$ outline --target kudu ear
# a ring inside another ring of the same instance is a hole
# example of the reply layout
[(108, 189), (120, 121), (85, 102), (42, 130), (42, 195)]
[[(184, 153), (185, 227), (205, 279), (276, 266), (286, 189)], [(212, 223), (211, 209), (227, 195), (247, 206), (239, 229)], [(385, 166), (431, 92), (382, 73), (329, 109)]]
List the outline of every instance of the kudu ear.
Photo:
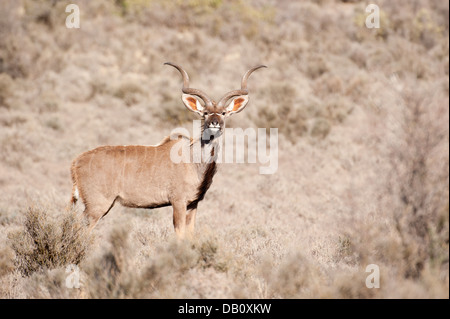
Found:
[(186, 107), (191, 111), (200, 114), (201, 116), (204, 109), (197, 97), (193, 95), (187, 94), (183, 94), (182, 96), (182, 100)]
[(247, 104), (249, 100), (248, 95), (241, 95), (239, 96), (234, 98), (226, 108), (226, 111), (228, 115), (230, 115), (236, 113), (237, 113), (243, 110)]

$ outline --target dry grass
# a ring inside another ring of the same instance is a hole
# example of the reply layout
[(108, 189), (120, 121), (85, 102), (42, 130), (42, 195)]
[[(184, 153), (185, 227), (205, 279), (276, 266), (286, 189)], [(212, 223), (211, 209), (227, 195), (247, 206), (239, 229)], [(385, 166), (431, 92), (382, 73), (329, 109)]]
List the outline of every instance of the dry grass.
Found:
[(89, 245), (90, 239), (85, 222), (81, 216), (70, 212), (59, 216), (59, 220), (54, 221), (42, 208), (28, 207), (22, 229), (9, 233), (8, 237), (11, 247), (15, 253), (15, 265), (18, 270), (25, 275), (29, 275), (35, 272), (55, 268), (72, 264), (79, 264), (82, 260), (87, 252)]
[[(199, 1), (123, 0), (76, 1), (82, 12), (81, 29), (68, 29), (64, 26), (66, 1), (4, 0), (0, 14), (0, 284), (0, 298), (448, 298), (449, 276), (449, 130), (449, 80), (448, 1), (377, 1), (381, 11), (381, 29), (365, 29), (365, 4), (355, 1), (240, 1), (203, 0)], [(237, 88), (244, 69), (261, 62), (270, 66), (249, 79), (250, 106), (227, 122), (227, 126), (279, 128), (279, 169), (273, 176), (259, 175), (255, 164), (222, 164), (198, 212), (197, 233), (193, 241), (175, 242), (170, 207), (151, 211), (114, 207), (93, 231), (92, 238), (86, 235), (80, 212), (65, 212), (71, 189), (69, 163), (79, 153), (103, 144), (156, 144), (176, 126), (191, 128), (192, 115), (182, 106), (179, 74), (162, 64), (170, 60), (186, 67), (192, 84), (217, 99), (227, 91)], [(72, 290), (65, 285), (68, 264), (78, 264), (82, 287)], [(378, 264), (381, 274), (379, 290), (365, 287), (368, 264)]]

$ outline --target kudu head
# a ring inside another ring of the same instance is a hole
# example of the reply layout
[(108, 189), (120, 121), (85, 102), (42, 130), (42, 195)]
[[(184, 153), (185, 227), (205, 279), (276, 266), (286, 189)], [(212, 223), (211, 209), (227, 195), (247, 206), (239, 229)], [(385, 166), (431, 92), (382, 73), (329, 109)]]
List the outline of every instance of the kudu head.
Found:
[(221, 135), (225, 127), (225, 119), (233, 114), (240, 112), (245, 108), (249, 100), (247, 86), (247, 81), (252, 72), (258, 69), (267, 66), (263, 65), (258, 65), (248, 70), (244, 75), (241, 82), (241, 89), (231, 91), (224, 95), (217, 103), (200, 90), (189, 87), (189, 77), (186, 71), (178, 65), (172, 63), (166, 62), (165, 65), (169, 65), (175, 67), (181, 74), (183, 78), (182, 96), (182, 100), (184, 104), (189, 110), (198, 114), (202, 117), (203, 122), (202, 129), (202, 140), (208, 141)]

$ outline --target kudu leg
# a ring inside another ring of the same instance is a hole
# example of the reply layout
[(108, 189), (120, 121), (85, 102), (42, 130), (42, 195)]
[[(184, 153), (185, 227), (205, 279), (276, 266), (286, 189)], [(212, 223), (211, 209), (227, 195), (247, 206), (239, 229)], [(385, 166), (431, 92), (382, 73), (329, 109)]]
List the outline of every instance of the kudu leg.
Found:
[(102, 217), (106, 215), (110, 210), (113, 206), (115, 202), (115, 200), (111, 201), (108, 201), (104, 200), (106, 201), (102, 203), (98, 203), (97, 205), (90, 205), (86, 206), (83, 215), (88, 219), (89, 223), (89, 231), (91, 231)]
[(176, 234), (179, 239), (183, 239), (185, 237), (186, 227), (186, 205), (184, 201), (182, 202), (176, 202), (172, 204), (173, 208), (173, 222)]
[(83, 213), (83, 214), (88, 220), (89, 224), (88, 231), (91, 232), (92, 230), (96, 225), (100, 219), (104, 214), (103, 213), (104, 211), (94, 209), (90, 209), (86, 208)]
[(197, 208), (192, 208), (194, 209), (189, 210), (187, 214), (186, 221), (186, 223), (187, 231), (190, 236), (192, 236), (194, 235), (195, 223)]

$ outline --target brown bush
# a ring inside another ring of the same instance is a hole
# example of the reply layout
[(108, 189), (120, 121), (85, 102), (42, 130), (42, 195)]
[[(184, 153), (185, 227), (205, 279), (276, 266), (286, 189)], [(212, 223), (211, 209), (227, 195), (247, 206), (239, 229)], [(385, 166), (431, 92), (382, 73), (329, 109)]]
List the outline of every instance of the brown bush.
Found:
[(184, 292), (180, 287), (189, 286), (189, 278), (188, 273), (195, 270), (202, 272), (211, 267), (215, 270), (221, 272), (227, 271), (228, 264), (226, 255), (221, 252), (217, 242), (211, 238), (206, 238), (192, 242), (180, 242), (172, 239), (167, 245), (158, 247), (146, 262), (145, 266), (139, 269), (136, 264), (135, 259), (133, 245), (130, 241), (129, 227), (115, 227), (109, 237), (110, 248), (99, 256), (91, 258), (84, 263), (81, 268), (85, 277), (83, 290), (88, 298), (154, 298), (177, 297)]
[[(442, 100), (429, 100), (423, 95), (419, 95), (417, 91), (413, 92), (406, 91), (402, 93), (404, 104), (400, 131), (402, 143), (391, 150), (392, 174), (396, 177), (391, 180), (390, 188), (398, 198), (398, 205), (393, 213), (398, 231), (402, 241), (404, 258), (407, 262), (404, 271), (405, 277), (419, 277), (426, 263), (430, 262), (440, 268), (446, 264), (448, 268), (448, 209), (449, 205), (448, 196), (449, 187), (448, 182), (448, 158), (436, 158), (436, 149), (448, 144), (448, 118), (443, 117), (445, 105)], [(445, 160), (439, 164), (435, 161)], [(440, 185), (439, 189), (434, 187), (434, 185)]]
[(35, 272), (80, 263), (85, 256), (90, 244), (90, 238), (87, 233), (87, 229), (82, 218), (73, 212), (69, 212), (62, 215), (58, 218), (51, 218), (43, 208), (33, 207), (29, 207), (26, 212), (22, 229), (8, 234), (9, 242), (16, 255), (15, 262), (17, 269), (25, 275), (29, 275)]
[(15, 258), (14, 252), (11, 248), (7, 246), (2, 246), (0, 252), (0, 277), (1, 277), (9, 273), (14, 270), (14, 256)]

